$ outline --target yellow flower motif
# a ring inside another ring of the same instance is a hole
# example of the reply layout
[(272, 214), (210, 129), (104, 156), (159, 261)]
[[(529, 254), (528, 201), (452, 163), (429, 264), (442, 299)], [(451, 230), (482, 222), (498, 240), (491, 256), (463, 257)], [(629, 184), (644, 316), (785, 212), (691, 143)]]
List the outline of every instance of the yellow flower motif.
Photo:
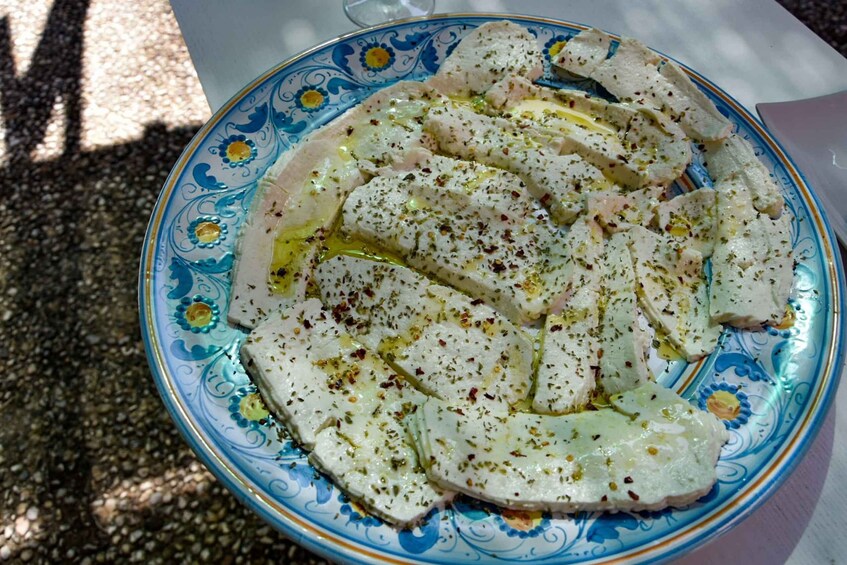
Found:
[(249, 421), (257, 421), (262, 420), (268, 417), (269, 413), (264, 404), (258, 392), (253, 392), (243, 397), (239, 404), (239, 411), (242, 416)]
[(395, 54), (393, 49), (384, 43), (374, 43), (364, 47), (360, 54), (360, 61), (363, 67), (372, 71), (380, 71), (389, 68), (393, 63), (395, 59)]
[(501, 513), (501, 518), (512, 528), (519, 531), (526, 532), (530, 531), (536, 527), (542, 520), (542, 513), (538, 511), (531, 512), (505, 509)]
[(243, 161), (251, 157), (252, 153), (252, 148), (244, 141), (235, 141), (228, 145), (226, 152), (226, 156), (230, 161), (234, 163)]
[(548, 40), (545, 44), (543, 49), (543, 53), (546, 59), (550, 61), (554, 60), (556, 56), (560, 53), (567, 43), (567, 37), (564, 35), (557, 35)]
[(241, 167), (252, 161), (256, 156), (256, 147), (252, 140), (240, 134), (230, 136), (221, 143), (218, 147), (223, 163), (232, 167)]
[(311, 88), (307, 88), (298, 93), (297, 101), (299, 106), (306, 111), (313, 111), (319, 109), (325, 104), (326, 98), (325, 93), (319, 89)]
[(202, 243), (210, 243), (215, 241), (220, 237), (221, 231), (221, 227), (216, 223), (209, 221), (205, 221), (198, 224), (194, 227), (194, 232), (198, 241)]
[(567, 42), (562, 40), (556, 42), (550, 46), (548, 51), (551, 58), (555, 58), (558, 54), (563, 49)]
[(196, 328), (204, 327), (212, 322), (213, 314), (212, 308), (204, 302), (194, 302), (186, 308), (184, 315), (185, 319), (189, 326)]
[(373, 69), (378, 69), (386, 67), (389, 63), (391, 56), (386, 49), (379, 47), (373, 47), (367, 51), (365, 58), (367, 66)]
[(741, 403), (737, 396), (731, 392), (724, 390), (717, 390), (707, 398), (706, 403), (708, 410), (717, 417), (728, 421), (732, 421), (738, 417), (741, 411)]

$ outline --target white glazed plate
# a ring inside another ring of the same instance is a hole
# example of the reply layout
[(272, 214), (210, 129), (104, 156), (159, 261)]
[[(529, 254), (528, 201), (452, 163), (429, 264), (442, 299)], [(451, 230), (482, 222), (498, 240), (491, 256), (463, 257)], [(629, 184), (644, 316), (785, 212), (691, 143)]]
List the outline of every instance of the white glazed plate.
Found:
[[(450, 509), (434, 511), (421, 526), (400, 532), (366, 513), (309, 465), (304, 454), (285, 438), (281, 425), (268, 416), (237, 355), (246, 333), (225, 323), (234, 243), (259, 179), (276, 158), (305, 135), (380, 88), (400, 79), (422, 79), (432, 74), (467, 30), (505, 15), (446, 15), (393, 23), (352, 34), (308, 50), (260, 76), (220, 109), (192, 140), (169, 175), (151, 219), (141, 259), (140, 288), (141, 326), (152, 371), (166, 406), (188, 442), (217, 477), (248, 506), (298, 543), (337, 562), (485, 562), (490, 560), (568, 563), (651, 562), (676, 557), (732, 527), (760, 505), (789, 474), (813, 439), (834, 394), (842, 354), (844, 278), (831, 233), (812, 194), (788, 158), (758, 122), (734, 100), (695, 72), (685, 70), (751, 144), (782, 190), (794, 218), (790, 236), (797, 264), (790, 304), (794, 323), (749, 332), (726, 330), (717, 351), (697, 364), (652, 362), (660, 382), (723, 419), (732, 435), (717, 465), (718, 483), (708, 495), (687, 509), (637, 513), (557, 515), (509, 511), (461, 498)], [(548, 61), (566, 39), (585, 28), (580, 25), (538, 18), (507, 16), (534, 32)], [(678, 190), (710, 183), (698, 152)], [(542, 82), (559, 86), (548, 71)], [(590, 82), (570, 87), (591, 88)]]

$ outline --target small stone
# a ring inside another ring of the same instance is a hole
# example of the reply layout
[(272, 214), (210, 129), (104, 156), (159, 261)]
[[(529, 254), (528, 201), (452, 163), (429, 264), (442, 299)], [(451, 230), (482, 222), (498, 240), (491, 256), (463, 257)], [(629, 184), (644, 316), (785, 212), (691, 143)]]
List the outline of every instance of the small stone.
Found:
[(11, 550), (8, 546), (4, 545), (0, 548), (0, 559), (5, 560), (9, 559), (11, 556)]
[(23, 537), (29, 530), (30, 525), (28, 520), (22, 516), (16, 519), (15, 524), (15, 531), (18, 536)]
[(27, 562), (31, 560), (34, 555), (33, 551), (29, 549), (26, 549), (20, 553), (20, 558), (23, 562)]
[(37, 519), (39, 514), (39, 511), (37, 507), (31, 507), (27, 510), (26, 514), (26, 518), (31, 521), (33, 521)]

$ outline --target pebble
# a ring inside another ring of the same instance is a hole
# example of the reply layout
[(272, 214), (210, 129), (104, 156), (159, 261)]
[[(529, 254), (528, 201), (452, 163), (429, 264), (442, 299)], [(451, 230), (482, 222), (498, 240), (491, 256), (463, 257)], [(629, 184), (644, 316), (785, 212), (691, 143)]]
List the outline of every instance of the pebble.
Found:
[(16, 519), (15, 524), (15, 532), (19, 537), (23, 537), (29, 531), (30, 525), (29, 521), (25, 517), (21, 516)]
[(12, 553), (10, 548), (8, 546), (4, 545), (0, 548), (0, 559), (4, 560), (8, 560), (11, 556)]

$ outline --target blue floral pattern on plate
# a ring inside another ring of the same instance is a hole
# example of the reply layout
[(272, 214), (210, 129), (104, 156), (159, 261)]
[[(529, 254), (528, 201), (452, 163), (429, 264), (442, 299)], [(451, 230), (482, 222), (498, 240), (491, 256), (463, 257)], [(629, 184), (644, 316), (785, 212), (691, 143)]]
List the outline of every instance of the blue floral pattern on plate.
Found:
[[(460, 497), (450, 508), (436, 509), (416, 528), (398, 531), (371, 516), (336, 490), (331, 482), (314, 470), (277, 421), (265, 415), (237, 355), (246, 332), (220, 321), (227, 307), (235, 237), (231, 237), (245, 218), (259, 178), (276, 159), (305, 135), (382, 87), (396, 81), (430, 77), (467, 31), (496, 16), (453, 16), (397, 23), (362, 31), (315, 48), (264, 74), (231, 100), (196, 136), (170, 175), (155, 210), (144, 246), (140, 283), (142, 327), (152, 370), (166, 405), (189, 443), (223, 483), (266, 520), (304, 545), (335, 560), (370, 562), (389, 560), (464, 563), (497, 559), (504, 562), (600, 563), (625, 556), (639, 563), (679, 555), (737, 521), (773, 491), (800, 457), (820, 423), (833, 392), (841, 357), (843, 274), (818, 206), (796, 170), (754, 118), (708, 81), (694, 74), (695, 81), (753, 146), (783, 192), (794, 219), (791, 236), (797, 265), (791, 300), (792, 325), (749, 332), (725, 331), (717, 352), (693, 365), (650, 358), (660, 382), (723, 418), (732, 434), (718, 464), (718, 483), (709, 494), (687, 509), (640, 513), (555, 515), (511, 512)], [(575, 24), (509, 16), (531, 29), (549, 56), (582, 28)], [(699, 154), (676, 190), (711, 185)], [(593, 89), (590, 82), (563, 84), (548, 70), (540, 82), (563, 87)]]

